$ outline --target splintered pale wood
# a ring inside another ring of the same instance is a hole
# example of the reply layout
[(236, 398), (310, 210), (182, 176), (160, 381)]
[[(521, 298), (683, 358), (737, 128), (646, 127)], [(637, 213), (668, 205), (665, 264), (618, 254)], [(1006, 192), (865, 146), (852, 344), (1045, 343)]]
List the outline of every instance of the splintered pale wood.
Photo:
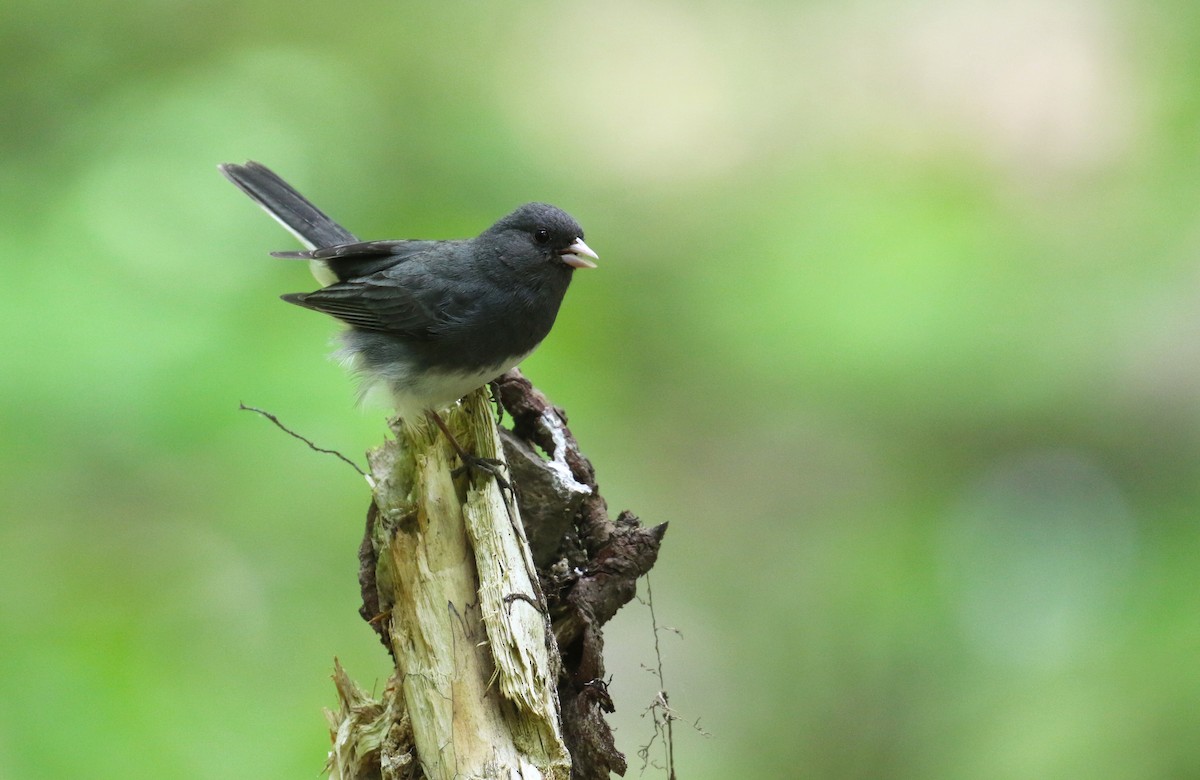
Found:
[[(388, 635), (396, 660), (394, 693), (409, 718), (416, 757), (429, 780), (460, 778), (569, 778), (571, 762), (561, 739), (555, 684), (557, 673), (551, 664), (544, 607), (515, 505), (502, 494), (490, 474), (451, 475), (458, 461), (437, 428), (396, 426), (397, 440), (371, 453), (372, 478), (379, 519), (371, 536), (378, 555), (376, 574), (381, 610), (387, 615)], [(486, 457), (502, 457), (498, 434), (483, 391), (476, 392), (445, 417), (462, 446)]]
[(331, 780), (360, 780), (364, 778), (375, 780), (396, 780), (413, 777), (413, 761), (411, 725), (405, 711), (402, 697), (397, 694), (390, 680), (382, 702), (377, 702), (350, 679), (336, 658), (334, 679), (339, 701), (339, 712), (325, 712), (330, 728), (332, 745), (326, 768)]
[[(562, 747), (562, 761), (569, 762), (560, 731), (556, 690), (558, 669), (550, 659), (558, 659), (549, 646), (551, 631), (531, 552), (515, 502), (501, 490), (494, 479), (484, 478), (480, 490), (469, 490), (463, 511), (467, 533), (475, 553), (481, 611), (496, 668), (499, 688), (504, 697), (518, 707), (522, 716), (515, 720), (513, 736), (524, 749), (544, 750), (545, 745)], [(476, 393), (464, 403), (465, 416), (479, 454), (492, 458), (503, 458), (503, 447), (484, 394)]]

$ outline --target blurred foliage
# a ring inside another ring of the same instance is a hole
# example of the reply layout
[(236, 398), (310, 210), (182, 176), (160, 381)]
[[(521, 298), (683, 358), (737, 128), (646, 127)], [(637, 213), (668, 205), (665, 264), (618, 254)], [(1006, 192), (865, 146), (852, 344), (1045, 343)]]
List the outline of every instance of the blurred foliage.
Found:
[[(311, 285), (304, 268), (265, 256), (293, 242), (215, 171), (219, 161), (263, 160), (363, 237), (469, 236), (527, 199), (559, 203), (583, 223), (602, 268), (578, 276), (552, 337), (524, 367), (568, 411), (613, 506), (673, 524), (654, 578), (657, 614), (683, 634), (663, 636), (667, 683), (682, 719), (676, 748), (681, 777), (1134, 778), (1200, 776), (1197, 559), (1200, 537), (1200, 18), (1187, 2), (907, 0), (889, 2), (353, 4), (103, 2), (76, 7), (54, 0), (8, 6), (0, 19), (0, 236), (8, 262), (4, 311), (10, 330), (0, 382), (0, 551), (0, 777), (314, 777), (323, 761), (333, 655), (367, 686), (387, 675), (385, 655), (358, 616), (354, 558), (368, 494), (350, 468), (301, 447), (237, 405), (262, 405), (321, 444), (358, 454), (383, 437), (382, 411), (354, 409), (352, 382), (324, 354), (336, 325), (275, 298)], [(619, 743), (631, 756), (650, 739), (653, 653), (646, 607), (632, 604), (608, 634)]]

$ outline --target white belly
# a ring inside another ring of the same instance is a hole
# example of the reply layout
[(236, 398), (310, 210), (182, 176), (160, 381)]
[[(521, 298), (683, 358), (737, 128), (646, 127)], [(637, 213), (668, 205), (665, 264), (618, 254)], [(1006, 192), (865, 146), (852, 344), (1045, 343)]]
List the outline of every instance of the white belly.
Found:
[(428, 410), (440, 411), (452, 405), (466, 395), (490, 382), (517, 365), (525, 358), (527, 354), (513, 357), (480, 371), (472, 373), (426, 371), (419, 377), (393, 378), (362, 372), (364, 382), (359, 397), (365, 403), (379, 403), (393, 409), (397, 415), (406, 420), (416, 420)]

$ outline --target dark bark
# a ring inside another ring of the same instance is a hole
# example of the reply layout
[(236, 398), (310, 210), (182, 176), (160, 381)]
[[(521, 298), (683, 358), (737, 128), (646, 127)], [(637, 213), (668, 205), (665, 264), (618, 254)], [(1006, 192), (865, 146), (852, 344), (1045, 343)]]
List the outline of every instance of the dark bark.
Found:
[(565, 465), (574, 483), (586, 487), (586, 491), (546, 490), (540, 484), (554, 481), (561, 470), (543, 464), (542, 472), (553, 472), (532, 491), (524, 488), (534, 480), (521, 478), (514, 467), (519, 504), (529, 538), (539, 540), (534, 552), (562, 663), (559, 692), (565, 742), (572, 756), (572, 776), (581, 780), (601, 780), (613, 772), (623, 776), (626, 769), (625, 757), (617, 750), (604, 715), (616, 709), (606, 690), (602, 626), (636, 594), (636, 580), (654, 565), (667, 524), (647, 528), (628, 510), (612, 521), (606, 503), (599, 491), (594, 469), (569, 430), (565, 412), (554, 405), (515, 369), (494, 384), (498, 401), (512, 419), (511, 436), (505, 437), (508, 460), (530, 464), (529, 454), (536, 446), (550, 462)]

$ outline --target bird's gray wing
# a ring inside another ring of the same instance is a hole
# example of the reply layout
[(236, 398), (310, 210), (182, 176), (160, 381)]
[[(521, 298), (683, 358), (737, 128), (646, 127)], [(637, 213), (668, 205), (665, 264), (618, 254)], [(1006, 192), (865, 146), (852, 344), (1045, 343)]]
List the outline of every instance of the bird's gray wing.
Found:
[(328, 314), (358, 328), (421, 340), (435, 340), (462, 319), (477, 302), (478, 297), (452, 279), (422, 271), (399, 274), (394, 270), (337, 283), (311, 293), (299, 293), (281, 296), (285, 301)]

